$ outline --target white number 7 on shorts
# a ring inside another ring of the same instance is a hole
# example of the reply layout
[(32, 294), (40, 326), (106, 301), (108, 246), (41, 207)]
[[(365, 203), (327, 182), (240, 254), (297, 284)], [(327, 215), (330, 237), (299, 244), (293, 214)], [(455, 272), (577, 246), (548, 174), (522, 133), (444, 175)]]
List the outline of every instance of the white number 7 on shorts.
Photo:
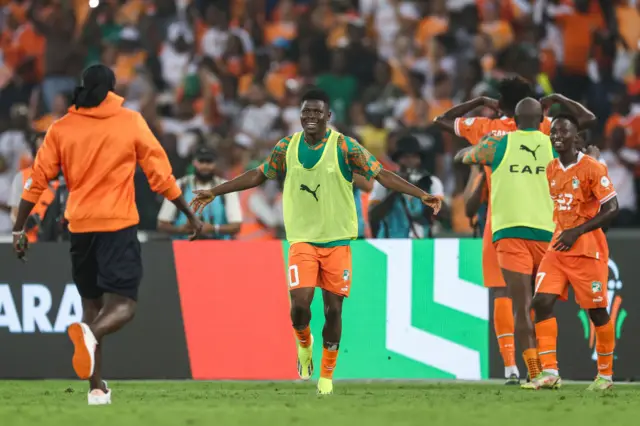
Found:
[(537, 295), (540, 286), (543, 280), (546, 275), (546, 273), (542, 272), (540, 273), (538, 273), (536, 277), (536, 284), (534, 293), (536, 293)]
[(297, 265), (291, 265), (289, 268), (289, 283), (290, 287), (294, 287), (299, 285), (299, 276), (298, 269)]

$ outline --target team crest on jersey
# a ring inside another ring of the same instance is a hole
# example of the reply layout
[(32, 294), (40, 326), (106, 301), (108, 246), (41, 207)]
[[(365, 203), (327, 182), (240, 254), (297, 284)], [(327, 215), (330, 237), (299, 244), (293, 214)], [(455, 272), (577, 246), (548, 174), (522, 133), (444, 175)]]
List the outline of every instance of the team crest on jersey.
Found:
[(573, 177), (572, 182), (572, 186), (574, 190), (579, 188), (580, 183), (577, 177)]
[(465, 118), (464, 124), (468, 126), (470, 126), (474, 123), (475, 119), (476, 118), (467, 118), (466, 120)]
[(29, 191), (31, 189), (32, 185), (32, 178), (28, 178), (24, 186), (24, 190), (25, 190)]
[(550, 184), (551, 187), (555, 187), (556, 185), (556, 181), (554, 180), (552, 180)]
[(343, 273), (343, 281), (348, 281), (350, 276), (350, 271), (345, 269)]
[(602, 283), (597, 281), (593, 281), (591, 285), (592, 289), (592, 293), (597, 293), (602, 292)]
[(605, 176), (603, 176), (600, 181), (601, 186), (605, 188), (607, 188), (609, 187), (611, 183), (609, 179)]

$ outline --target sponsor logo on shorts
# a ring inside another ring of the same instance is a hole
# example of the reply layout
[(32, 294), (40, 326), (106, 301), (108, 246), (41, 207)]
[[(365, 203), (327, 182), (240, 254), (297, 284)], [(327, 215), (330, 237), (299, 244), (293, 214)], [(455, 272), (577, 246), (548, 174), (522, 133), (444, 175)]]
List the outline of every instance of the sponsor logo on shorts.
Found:
[(343, 273), (343, 281), (348, 281), (350, 277), (350, 273), (349, 270), (345, 269)]
[(31, 189), (33, 181), (32, 182), (32, 178), (28, 178), (26, 182), (25, 181), (24, 189), (28, 191)]
[(602, 292), (602, 283), (598, 281), (594, 281), (591, 285), (592, 291), (593, 293), (597, 293)]
[[(607, 308), (612, 322), (615, 328), (615, 336), (618, 341), (621, 337), (624, 323), (628, 314), (626, 310), (622, 307), (623, 298), (621, 294), (623, 284), (620, 278), (620, 272), (618, 267), (614, 260), (610, 258), (608, 263), (609, 269), (609, 278), (607, 288), (608, 304)], [(592, 359), (597, 361), (597, 354), (595, 348), (595, 328), (593, 324), (590, 320), (588, 314), (585, 310), (580, 310), (578, 316), (583, 326), (584, 334), (589, 343), (589, 346), (592, 351)], [(595, 294), (594, 288), (600, 287), (598, 291), (602, 291), (602, 284), (599, 282), (592, 282), (592, 290)], [(601, 303), (604, 299), (604, 297), (593, 298), (593, 303)]]

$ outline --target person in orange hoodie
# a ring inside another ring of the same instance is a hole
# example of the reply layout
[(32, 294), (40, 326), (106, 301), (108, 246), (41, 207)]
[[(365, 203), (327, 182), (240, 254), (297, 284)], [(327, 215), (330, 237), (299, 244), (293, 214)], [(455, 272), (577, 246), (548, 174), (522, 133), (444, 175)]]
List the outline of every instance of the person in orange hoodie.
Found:
[(101, 375), (101, 343), (104, 336), (116, 332), (132, 319), (136, 310), (138, 289), (142, 278), (141, 248), (137, 236), (138, 213), (135, 202), (134, 173), (137, 165), (141, 166), (149, 181), (151, 189), (172, 201), (180, 211), (185, 213), (194, 231), (193, 238), (201, 235), (203, 224), (188, 207), (175, 180), (167, 155), (140, 114), (122, 107), (124, 99), (112, 93), (116, 83), (114, 73), (105, 65), (94, 65), (84, 70), (81, 86), (75, 89), (72, 107), (67, 114), (50, 127), (34, 161), (31, 177), (26, 181), (13, 230), (13, 244), (19, 258), (24, 260), (28, 244), (25, 233), (26, 220), (48, 184), (62, 171), (69, 190), (65, 214), (70, 234), (72, 275), (82, 300), (83, 312), (82, 322), (70, 325), (68, 333), (74, 345), (73, 368), (80, 379), (89, 379), (88, 405), (103, 405), (111, 403), (111, 393)]

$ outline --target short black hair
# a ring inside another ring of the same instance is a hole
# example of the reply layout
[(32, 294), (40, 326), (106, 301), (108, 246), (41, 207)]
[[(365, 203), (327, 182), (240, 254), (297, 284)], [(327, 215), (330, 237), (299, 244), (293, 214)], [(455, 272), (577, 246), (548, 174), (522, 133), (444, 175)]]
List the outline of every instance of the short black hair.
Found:
[(330, 101), (328, 94), (323, 90), (317, 87), (309, 87), (304, 93), (301, 98), (301, 104), (307, 101), (321, 101), (325, 103), (328, 108)]
[(506, 112), (514, 112), (517, 104), (522, 100), (528, 97), (535, 97), (535, 92), (529, 81), (518, 75), (513, 75), (515, 76), (508, 77), (500, 81), (498, 85), (500, 108)]
[(442, 71), (440, 71), (435, 74), (434, 81), (434, 85), (436, 85), (436, 86), (440, 84), (451, 80), (449, 76), (446, 72)]
[(575, 126), (578, 131), (579, 129), (579, 123), (577, 119), (573, 115), (565, 113), (561, 113), (556, 115), (553, 117), (552, 123), (557, 120), (562, 119), (566, 120), (570, 122)]

